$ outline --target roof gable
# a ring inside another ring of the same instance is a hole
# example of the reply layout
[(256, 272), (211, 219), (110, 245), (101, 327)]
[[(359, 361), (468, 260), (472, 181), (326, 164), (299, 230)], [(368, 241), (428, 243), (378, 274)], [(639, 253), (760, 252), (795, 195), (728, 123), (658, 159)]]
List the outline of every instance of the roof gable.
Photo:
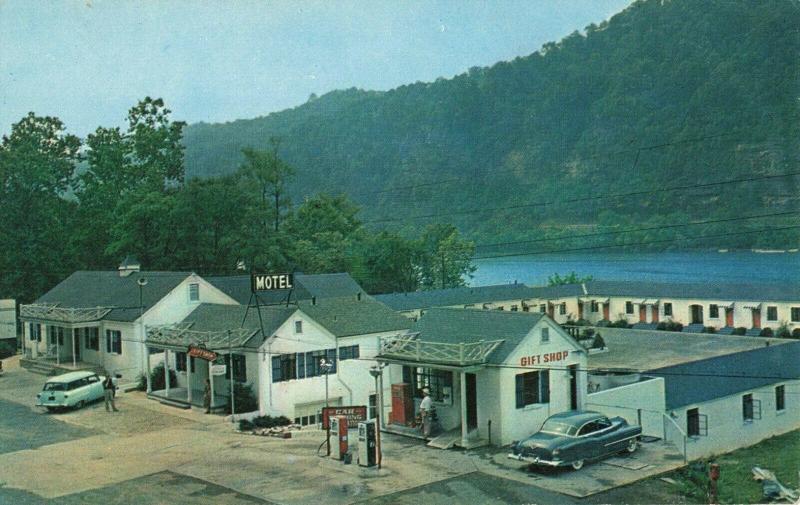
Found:
[(355, 296), (317, 299), (314, 303), (307, 301), (299, 301), (298, 306), (301, 311), (336, 337), (343, 337), (406, 330), (412, 325), (410, 320), (369, 296), (364, 295), (359, 298)]

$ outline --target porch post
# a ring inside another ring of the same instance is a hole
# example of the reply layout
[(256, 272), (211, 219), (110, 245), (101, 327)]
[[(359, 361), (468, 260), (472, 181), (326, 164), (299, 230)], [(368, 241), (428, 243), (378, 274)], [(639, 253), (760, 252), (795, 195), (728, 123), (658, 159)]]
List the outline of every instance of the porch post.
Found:
[[(379, 377), (379, 387), (378, 398), (376, 398), (376, 402), (379, 398), (380, 402), (378, 407), (379, 409), (379, 425), (378, 429), (386, 427), (386, 419), (384, 413), (384, 390), (383, 373)], [(385, 369), (388, 374), (389, 368), (387, 366)]]
[(168, 399), (169, 396), (170, 385), (169, 370), (169, 349), (164, 348), (164, 365), (165, 387), (165, 394)]
[(73, 368), (77, 368), (76, 351), (75, 353), (76, 347), (76, 335), (77, 329), (73, 328), (72, 329), (72, 348), (73, 364)]
[(58, 327), (53, 326), (51, 332), (53, 335), (55, 340), (56, 350), (56, 359), (57, 365), (60, 365), (60, 353), (58, 333), (57, 329)]
[(212, 361), (208, 361), (208, 372), (210, 384), (210, 405), (213, 406), (214, 402), (214, 380), (212, 372), (212, 367), (213, 363)]
[(146, 365), (145, 363), (146, 383), (146, 391), (148, 394), (152, 393), (151, 368), (150, 370), (150, 357), (149, 348), (146, 344), (144, 347), (145, 357)]
[(187, 377), (187, 400), (191, 409), (192, 399), (192, 367), (194, 358), (187, 354), (186, 359), (186, 363), (187, 371), (186, 369)]
[(461, 416), (462, 447), (466, 448), (468, 442), (467, 419), (467, 400), (466, 377), (466, 373), (462, 371), (460, 374), (461, 406), (460, 404)]

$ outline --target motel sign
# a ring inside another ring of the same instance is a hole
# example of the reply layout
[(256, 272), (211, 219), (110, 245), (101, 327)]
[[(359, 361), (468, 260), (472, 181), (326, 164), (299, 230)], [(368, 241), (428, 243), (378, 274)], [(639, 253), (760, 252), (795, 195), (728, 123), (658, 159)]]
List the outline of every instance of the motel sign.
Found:
[(251, 274), (251, 290), (253, 293), (263, 291), (287, 289), (293, 289), (293, 274), (289, 273), (277, 274), (257, 274)]

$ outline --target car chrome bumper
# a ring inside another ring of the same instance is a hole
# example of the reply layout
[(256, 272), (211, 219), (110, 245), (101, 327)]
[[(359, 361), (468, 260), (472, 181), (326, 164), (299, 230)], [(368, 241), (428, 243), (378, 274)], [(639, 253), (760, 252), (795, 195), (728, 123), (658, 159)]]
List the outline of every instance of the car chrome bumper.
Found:
[(547, 460), (536, 457), (528, 457), (511, 453), (507, 455), (508, 458), (517, 460), (518, 461), (523, 461), (534, 464), (540, 465), (553, 466), (555, 467), (564, 465), (564, 462), (560, 461), (555, 461)]

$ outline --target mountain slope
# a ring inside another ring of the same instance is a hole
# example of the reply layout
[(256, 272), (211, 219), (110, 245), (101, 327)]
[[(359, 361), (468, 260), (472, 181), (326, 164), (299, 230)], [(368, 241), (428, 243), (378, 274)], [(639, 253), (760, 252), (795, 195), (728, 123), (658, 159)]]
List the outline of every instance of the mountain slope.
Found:
[[(293, 189), (296, 198), (321, 190), (345, 192), (364, 206), (364, 219), (390, 226), (416, 226), (433, 221), (449, 220), (477, 238), (498, 240), (557, 235), (576, 230), (604, 230), (621, 223), (635, 226), (798, 210), (798, 177), (647, 194), (638, 197), (586, 200), (587, 195), (622, 193), (797, 171), (800, 139), (800, 34), (800, 6), (792, 0), (755, 1), (737, 0), (639, 1), (607, 22), (546, 45), (538, 53), (431, 83), (415, 83), (386, 92), (350, 90), (332, 92), (296, 108), (259, 118), (223, 124), (196, 124), (185, 129), (187, 172), (190, 176), (209, 176), (231, 172), (240, 164), (242, 146), (266, 147), (269, 136), (282, 137), (281, 155), (298, 169)], [(792, 232), (713, 241), (735, 246), (797, 244), (797, 234)], [(746, 221), (750, 228), (798, 223), (796, 218)], [(731, 225), (702, 227), (703, 233), (729, 230)], [(651, 234), (617, 237), (618, 240), (649, 240)], [(699, 234), (695, 227), (681, 236)], [(408, 216), (436, 216), (417, 220)]]

